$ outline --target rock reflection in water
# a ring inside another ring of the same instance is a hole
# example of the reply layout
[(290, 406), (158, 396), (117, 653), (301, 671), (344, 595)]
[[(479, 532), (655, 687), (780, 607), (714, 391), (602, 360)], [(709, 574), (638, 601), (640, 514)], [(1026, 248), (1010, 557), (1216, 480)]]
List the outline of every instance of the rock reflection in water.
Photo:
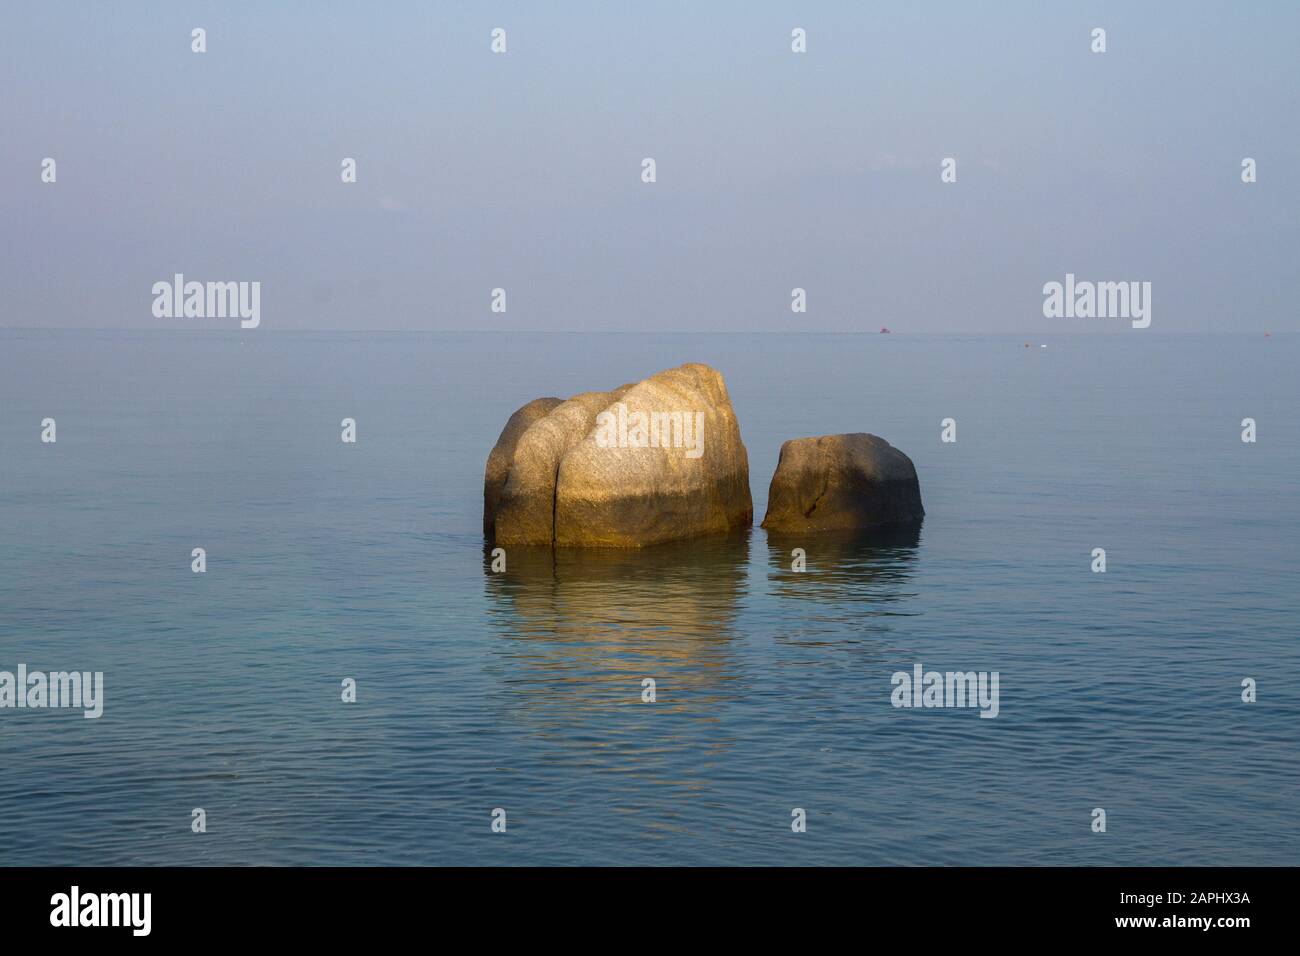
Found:
[[(921, 537), (921, 524), (898, 527), (799, 535), (767, 534), (769, 590), (779, 597), (788, 627), (781, 630), (779, 640), (797, 644), (852, 644), (878, 648), (890, 627), (889, 618), (907, 614), (899, 605), (916, 595), (908, 586), (915, 569)], [(805, 552), (806, 570), (798, 572), (791, 569), (797, 547)], [(857, 625), (847, 632), (853, 637), (846, 638), (846, 625)]]
[(493, 574), (490, 551), (484, 553), (490, 620), (506, 642), (498, 648), (503, 680), (538, 703), (552, 699), (568, 708), (603, 708), (641, 704), (641, 680), (647, 676), (657, 680), (659, 708), (697, 708), (724, 693), (721, 685), (737, 676), (732, 644), (739, 603), (747, 584), (750, 532), (714, 535), (641, 549), (507, 548), (507, 570)]

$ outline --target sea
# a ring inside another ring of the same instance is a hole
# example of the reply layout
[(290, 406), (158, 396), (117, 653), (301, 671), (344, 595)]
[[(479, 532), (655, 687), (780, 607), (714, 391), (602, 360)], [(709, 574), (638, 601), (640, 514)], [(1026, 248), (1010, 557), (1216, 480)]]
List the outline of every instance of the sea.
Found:
[[(0, 708), (0, 865), (1296, 865), (1300, 856), (1300, 334), (1126, 332), (1055, 336), (875, 334), (133, 331), (0, 328), (0, 670), (103, 672), (102, 717), (74, 709)], [(534, 398), (610, 388), (689, 361), (723, 372), (749, 455), (754, 529), (637, 551), (518, 551), (495, 573), (482, 534), (483, 464), (509, 414)], [(909, 454), (918, 472), (927, 517), (917, 530), (773, 540), (759, 527), (782, 441), (839, 432), (873, 432)], [(897, 708), (894, 674), (924, 671), (998, 673), (997, 717), (970, 707)]]

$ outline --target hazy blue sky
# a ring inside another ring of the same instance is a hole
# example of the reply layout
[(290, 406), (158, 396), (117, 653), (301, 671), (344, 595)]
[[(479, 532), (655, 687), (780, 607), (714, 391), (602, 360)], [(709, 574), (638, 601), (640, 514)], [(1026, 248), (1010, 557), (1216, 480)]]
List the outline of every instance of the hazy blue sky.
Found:
[[(111, 3), (5, 2), (0, 17), (0, 326), (231, 327), (229, 320), (154, 319), (150, 286), (178, 271), (193, 279), (262, 282), (262, 328), (729, 330), (1124, 331), (1125, 321), (1044, 319), (1042, 284), (1065, 277), (1153, 282), (1153, 331), (1300, 329), (1295, 290), (1300, 232), (1300, 3), (1262, 3), (704, 3)], [(790, 289), (808, 289), (809, 313), (791, 314)], [(939, 182), (942, 157), (958, 158), (958, 183)], [(359, 183), (340, 183), (341, 158), (357, 158)], [(489, 312), (489, 291), (507, 288), (508, 314)], [(489, 32), (506, 28), (510, 52), (491, 54)], [(790, 53), (790, 30), (807, 29), (808, 54)], [(1242, 157), (1258, 160), (1259, 182), (1241, 184)], [(190, 30), (207, 29), (208, 53), (190, 53)], [(1105, 27), (1109, 52), (1091, 54), (1089, 32)], [(44, 156), (58, 160), (56, 185), (39, 181)], [(639, 181), (644, 156), (658, 161), (658, 183)]]

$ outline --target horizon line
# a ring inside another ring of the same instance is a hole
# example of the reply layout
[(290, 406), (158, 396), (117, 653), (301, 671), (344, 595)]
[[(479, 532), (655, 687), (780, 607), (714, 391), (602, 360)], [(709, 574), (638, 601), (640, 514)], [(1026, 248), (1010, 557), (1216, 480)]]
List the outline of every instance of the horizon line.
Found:
[(350, 334), (487, 334), (630, 335), (651, 336), (674, 335), (853, 335), (870, 336), (891, 335), (912, 336), (1015, 336), (1086, 337), (1128, 335), (1135, 331), (1165, 335), (1261, 335), (1296, 334), (1294, 329), (1271, 330), (1263, 328), (1230, 330), (1160, 329), (1133, 330), (1128, 328), (1086, 331), (970, 330), (957, 331), (927, 330), (881, 332), (877, 330), (833, 329), (665, 329), (654, 331), (618, 329), (472, 328), (278, 328), (262, 326), (254, 330), (236, 327), (77, 326), (73, 325), (41, 326), (12, 326), (0, 324), (0, 332), (144, 332), (194, 334), (248, 334), (252, 333), (305, 334), (337, 333)]

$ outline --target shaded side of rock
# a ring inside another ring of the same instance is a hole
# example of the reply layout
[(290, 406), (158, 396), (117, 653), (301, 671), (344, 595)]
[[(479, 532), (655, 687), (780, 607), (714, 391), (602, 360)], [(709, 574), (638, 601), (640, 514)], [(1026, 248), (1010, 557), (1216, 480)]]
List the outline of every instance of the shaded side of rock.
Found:
[(484, 535), (490, 540), (494, 538), (496, 515), (502, 491), (506, 483), (518, 441), (529, 427), (563, 402), (560, 398), (544, 397), (532, 401), (515, 411), (508, 420), (487, 459), (484, 481)]
[(768, 509), (761, 526), (771, 532), (811, 532), (905, 525), (920, 522), (924, 515), (916, 470), (910, 458), (878, 436), (861, 433), (794, 439), (783, 443), (769, 490)]
[(620, 396), (621, 390), (610, 392), (590, 392), (577, 395), (555, 406), (526, 429), (518, 439), (496, 510), (494, 540), (499, 544), (551, 544), (554, 538), (556, 480), (561, 461), (568, 450), (581, 441), (594, 427), (597, 414)]

